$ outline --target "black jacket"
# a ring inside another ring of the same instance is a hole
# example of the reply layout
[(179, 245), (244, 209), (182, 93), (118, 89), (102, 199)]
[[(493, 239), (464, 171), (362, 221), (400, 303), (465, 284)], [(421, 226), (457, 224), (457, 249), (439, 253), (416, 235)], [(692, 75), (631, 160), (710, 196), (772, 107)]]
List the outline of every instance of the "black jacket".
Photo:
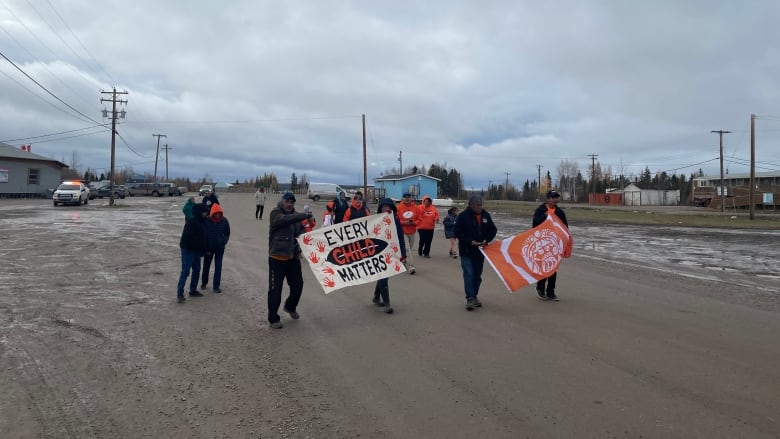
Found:
[[(548, 209), (546, 203), (543, 203), (535, 210), (532, 225), (532, 227), (536, 227), (542, 223), (547, 219), (547, 211)], [(559, 217), (564, 224), (568, 227), (567, 219), (564, 211), (560, 207), (556, 206), (555, 211), (555, 215)]]
[(477, 246), (471, 246), (472, 241), (476, 241), (480, 242), (484, 240), (488, 243), (494, 239), (497, 233), (497, 229), (489, 213), (483, 209), (481, 213), (481, 222), (478, 224), (474, 211), (470, 208), (465, 208), (457, 217), (455, 224), (455, 235), (458, 241), (459, 254), (463, 257), (481, 258), (484, 257)]
[(207, 211), (207, 207), (202, 204), (196, 204), (193, 208), (193, 217), (186, 221), (180, 240), (180, 247), (192, 251), (201, 253), (205, 252), (207, 239), (205, 220), (202, 216), (202, 213)]
[(346, 199), (343, 201), (338, 196), (334, 200), (334, 223), (339, 223), (343, 222), (343, 218), (346, 211), (350, 206), (350, 201)]
[(228, 220), (223, 216), (216, 224), (211, 218), (207, 218), (204, 224), (207, 232), (207, 245), (206, 250), (212, 252), (224, 249), (229, 241), (230, 233), (230, 226)]
[(301, 221), (310, 217), (308, 213), (298, 213), (294, 211), (290, 214), (284, 213), (283, 204), (281, 200), (277, 205), (270, 213), (269, 236), (269, 256), (275, 256), (285, 258), (292, 258), (297, 256), (301, 251), (296, 239), (302, 232), (302, 228)]
[(212, 204), (219, 204), (219, 201), (216, 194), (212, 192), (208, 195), (203, 197), (202, 202), (202, 204), (210, 208)]

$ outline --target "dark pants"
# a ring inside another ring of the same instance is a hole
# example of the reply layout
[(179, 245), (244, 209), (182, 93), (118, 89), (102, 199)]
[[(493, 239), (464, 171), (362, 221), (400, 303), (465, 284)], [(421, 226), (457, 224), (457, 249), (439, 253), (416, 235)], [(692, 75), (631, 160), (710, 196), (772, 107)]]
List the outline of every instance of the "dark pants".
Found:
[(558, 272), (554, 272), (549, 278), (542, 279), (537, 282), (537, 291), (545, 291), (545, 282), (546, 284), (546, 294), (550, 295), (554, 294), (556, 285), (557, 273)]
[(464, 257), (461, 253), (461, 266), (463, 274), (464, 286), (465, 294), (467, 299), (476, 299), (479, 292), (479, 289), (482, 281), (481, 277), (484, 265), (484, 257)]
[(303, 286), (303, 282), (300, 259), (296, 257), (291, 260), (285, 261), (277, 260), (269, 257), (269, 278), (268, 301), (268, 319), (269, 323), (274, 323), (280, 320), (278, 313), (279, 307), (281, 303), (283, 283), (286, 277), (290, 290), (290, 294), (284, 305), (284, 309), (295, 312), (301, 297)]
[(181, 259), (182, 267), (177, 287), (177, 297), (183, 297), (187, 279), (189, 276), (191, 270), (192, 276), (190, 286), (190, 292), (197, 292), (197, 283), (199, 278), (201, 265), (200, 262), (200, 252), (190, 250), (180, 247), (181, 253)]
[(381, 297), (381, 302), (386, 306), (390, 306), (389, 293), (389, 285), (388, 278), (384, 278), (377, 281), (374, 292), (374, 298), (377, 299)]
[(418, 250), (419, 255), (430, 256), (431, 244), (433, 239), (434, 229), (428, 230), (422, 229), (418, 229), (420, 240)]
[[(262, 219), (263, 209), (264, 211), (264, 206), (262, 205), (257, 205), (255, 214), (256, 218)], [(258, 215), (259, 212), (259, 217)]]
[(210, 266), (213, 258), (215, 266), (213, 281), (213, 289), (216, 290), (220, 288), (221, 280), (222, 265), (224, 253), (224, 248), (213, 251), (215, 252), (208, 252), (204, 255), (201, 285), (208, 285)]

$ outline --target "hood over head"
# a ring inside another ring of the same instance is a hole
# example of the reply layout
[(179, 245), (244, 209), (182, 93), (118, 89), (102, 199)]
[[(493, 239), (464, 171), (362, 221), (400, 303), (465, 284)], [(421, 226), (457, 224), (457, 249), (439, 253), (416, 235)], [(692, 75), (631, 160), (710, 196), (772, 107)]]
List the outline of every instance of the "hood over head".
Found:
[(193, 206), (193, 217), (200, 220), (202, 216), (203, 213), (207, 213), (209, 212), (209, 208), (203, 204), (199, 203)]
[(377, 213), (382, 213), (382, 207), (386, 205), (389, 205), (394, 213), (397, 213), (397, 207), (395, 203), (392, 199), (388, 198), (382, 198), (379, 202), (378, 204)]
[(426, 195), (424, 195), (422, 200), (423, 202), (427, 200), (431, 202), (432, 204), (432, 198), (430, 196)]
[(219, 206), (221, 205), (215, 203), (211, 207), (209, 216), (211, 217), (212, 221), (216, 222), (222, 219), (224, 215), (223, 209)]

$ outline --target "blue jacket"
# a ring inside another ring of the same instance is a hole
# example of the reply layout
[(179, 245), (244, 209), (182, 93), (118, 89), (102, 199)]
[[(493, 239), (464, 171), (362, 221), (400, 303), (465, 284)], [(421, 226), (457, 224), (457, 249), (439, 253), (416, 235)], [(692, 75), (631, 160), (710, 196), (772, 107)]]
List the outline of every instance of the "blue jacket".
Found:
[(224, 249), (228, 242), (230, 237), (230, 226), (226, 217), (224, 217), (221, 207), (217, 204), (213, 205), (212, 204), (211, 215), (205, 222), (207, 235), (207, 240), (206, 251), (211, 252), (219, 251)]
[(205, 251), (207, 241), (205, 219), (202, 217), (202, 213), (207, 211), (205, 206), (201, 204), (198, 204), (193, 207), (193, 217), (186, 221), (180, 240), (180, 247), (192, 251), (202, 253)]
[(446, 218), (443, 221), (444, 230), (445, 234), (445, 238), (449, 239), (450, 238), (454, 238), (455, 234), (456, 216), (448, 214)]

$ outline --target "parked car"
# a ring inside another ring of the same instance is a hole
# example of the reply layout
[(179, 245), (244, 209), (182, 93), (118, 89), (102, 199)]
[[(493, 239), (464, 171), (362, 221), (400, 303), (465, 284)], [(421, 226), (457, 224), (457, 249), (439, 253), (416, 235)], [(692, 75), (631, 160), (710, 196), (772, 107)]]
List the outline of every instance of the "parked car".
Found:
[(187, 187), (178, 187), (179, 195), (182, 195), (188, 192), (189, 191)]
[(309, 183), (308, 198), (316, 202), (320, 200), (320, 199), (331, 200), (338, 197), (340, 192), (345, 192), (345, 195), (351, 196), (350, 192), (347, 191), (335, 183)]
[(162, 183), (128, 183), (126, 186), (128, 190), (128, 194), (131, 196), (141, 195), (156, 196), (160, 197), (169, 193), (168, 188)]
[(199, 195), (202, 196), (207, 192), (213, 192), (213, 186), (211, 185), (209, 185), (205, 184), (207, 185), (202, 185), (199, 190)]
[[(118, 198), (123, 199), (127, 196), (128, 192), (124, 185), (113, 186), (114, 192), (114, 199)], [(97, 194), (95, 195), (99, 198), (110, 198), (111, 194), (110, 186), (103, 186), (97, 189)]]
[(75, 205), (88, 204), (90, 193), (89, 189), (83, 182), (77, 181), (67, 181), (60, 184), (58, 188), (54, 192), (52, 197), (53, 205), (56, 206), (59, 204), (73, 204)]

